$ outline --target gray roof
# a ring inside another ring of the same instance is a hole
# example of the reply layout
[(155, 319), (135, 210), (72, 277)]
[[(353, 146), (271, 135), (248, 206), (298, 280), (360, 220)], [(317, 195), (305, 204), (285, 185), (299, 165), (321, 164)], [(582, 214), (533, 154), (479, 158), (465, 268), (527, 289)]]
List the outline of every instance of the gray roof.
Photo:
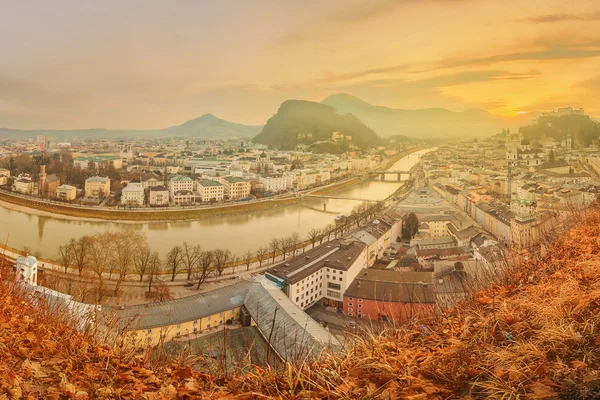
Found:
[(245, 306), (263, 336), (275, 351), (283, 360), (291, 361), (314, 357), (327, 348), (335, 350), (340, 344), (334, 336), (296, 305), (272, 282), (261, 275), (252, 283), (245, 301)]
[(126, 325), (129, 329), (136, 330), (156, 328), (199, 319), (211, 315), (233, 309), (242, 305), (249, 289), (250, 281), (243, 281), (238, 283), (208, 292), (182, 298), (149, 305), (139, 305), (127, 307), (123, 310), (112, 310), (122, 325)]
[(16, 259), (16, 263), (19, 264), (23, 264), (27, 266), (32, 267), (36, 265), (37, 261), (37, 259), (33, 256), (21, 256)]

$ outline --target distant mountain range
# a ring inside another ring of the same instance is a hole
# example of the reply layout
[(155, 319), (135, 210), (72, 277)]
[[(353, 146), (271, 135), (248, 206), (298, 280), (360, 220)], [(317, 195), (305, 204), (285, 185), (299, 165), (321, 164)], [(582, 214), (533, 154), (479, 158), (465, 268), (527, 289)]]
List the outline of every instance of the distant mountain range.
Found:
[(388, 107), (372, 105), (352, 95), (340, 93), (329, 96), (321, 103), (333, 107), (341, 114), (350, 113), (359, 119), (383, 137), (387, 137), (399, 134), (411, 137), (422, 138), (445, 138), (449, 136), (466, 137), (489, 135), (500, 132), (504, 127), (516, 130), (521, 126), (529, 124), (538, 114), (528, 114), (509, 117), (495, 115), (480, 109), (471, 109), (461, 112), (455, 112), (442, 108), (420, 109), (413, 110), (388, 108)]
[(20, 136), (43, 135), (62, 138), (85, 137), (104, 137), (147, 136), (151, 137), (172, 136), (198, 138), (253, 137), (261, 131), (262, 126), (253, 126), (238, 124), (221, 119), (211, 114), (206, 114), (194, 119), (186, 122), (180, 125), (162, 129), (148, 130), (113, 130), (100, 128), (94, 129), (58, 130), (25, 130), (6, 128), (0, 128), (0, 136)]
[(347, 146), (351, 144), (364, 148), (375, 146), (383, 142), (374, 130), (367, 126), (354, 116), (350, 114), (339, 114), (336, 109), (327, 105), (315, 102), (299, 100), (289, 100), (282, 103), (275, 115), (267, 121), (261, 132), (252, 140), (256, 143), (265, 144), (273, 148), (286, 149), (293, 149), (299, 143), (308, 145), (331, 140), (333, 132), (340, 132), (352, 139), (340, 138), (338, 142), (339, 146)]

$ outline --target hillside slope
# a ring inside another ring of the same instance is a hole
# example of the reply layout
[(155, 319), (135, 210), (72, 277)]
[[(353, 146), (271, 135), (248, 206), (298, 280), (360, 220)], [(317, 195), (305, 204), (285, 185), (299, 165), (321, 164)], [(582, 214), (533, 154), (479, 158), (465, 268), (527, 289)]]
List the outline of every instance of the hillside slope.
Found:
[(329, 140), (334, 131), (353, 136), (350, 143), (362, 148), (375, 146), (383, 142), (375, 132), (351, 114), (338, 114), (334, 108), (315, 102), (296, 100), (289, 100), (282, 103), (276, 114), (268, 120), (261, 133), (254, 138), (254, 142), (268, 145), (275, 148), (286, 149), (292, 149), (299, 143), (311, 144), (315, 142)]
[(321, 102), (333, 107), (341, 113), (351, 113), (383, 137), (399, 134), (419, 138), (471, 137), (485, 135), (491, 135), (499, 132), (504, 128), (517, 129), (522, 125), (529, 123), (534, 116), (529, 114), (512, 117), (506, 117), (495, 115), (480, 109), (472, 109), (461, 112), (455, 112), (441, 108), (406, 110), (408, 109), (396, 109), (370, 104), (352, 95), (340, 93), (332, 95)]
[(243, 399), (273, 398), (296, 399), (324, 398), (335, 399), (440, 399), (456, 398), (481, 399), (598, 399), (600, 395), (600, 210), (595, 208), (578, 216), (576, 225), (568, 231), (554, 231), (558, 240), (548, 247), (545, 256), (525, 252), (515, 254), (512, 267), (506, 270), (501, 284), (479, 291), (454, 309), (444, 313), (434, 321), (420, 321), (411, 326), (389, 330), (357, 342), (344, 357), (325, 355), (315, 364), (290, 366), (282, 372), (261, 368), (247, 375), (225, 374), (219, 376), (202, 374), (176, 363), (154, 369), (140, 357), (125, 358), (114, 350), (100, 346), (91, 338), (76, 332), (45, 311), (33, 309), (4, 282), (0, 285), (0, 397), (5, 394), (10, 398), (128, 398), (165, 399), (186, 398)]

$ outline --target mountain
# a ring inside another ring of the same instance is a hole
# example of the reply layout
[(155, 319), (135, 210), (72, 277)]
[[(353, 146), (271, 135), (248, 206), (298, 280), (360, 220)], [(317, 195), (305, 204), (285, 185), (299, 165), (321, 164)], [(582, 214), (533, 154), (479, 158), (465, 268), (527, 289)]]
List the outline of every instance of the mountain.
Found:
[(180, 125), (162, 129), (142, 130), (122, 130), (97, 128), (91, 129), (59, 130), (25, 130), (6, 128), (0, 128), (0, 137), (17, 136), (28, 136), (43, 135), (60, 138), (107, 137), (144, 136), (163, 137), (173, 136), (203, 138), (248, 137), (252, 137), (259, 133), (263, 126), (251, 126), (230, 122), (219, 118), (211, 114), (205, 114), (195, 119), (187, 121)]
[(170, 135), (177, 136), (207, 137), (218, 138), (231, 136), (244, 137), (253, 137), (261, 131), (262, 126), (251, 126), (234, 123), (218, 118), (211, 114), (205, 114), (195, 119), (187, 121), (181, 125), (168, 128), (166, 130)]
[(371, 147), (383, 142), (379, 136), (356, 117), (348, 113), (341, 114), (334, 108), (327, 105), (315, 102), (299, 100), (289, 100), (282, 103), (276, 114), (268, 120), (260, 133), (252, 140), (256, 143), (266, 144), (274, 148), (287, 149), (294, 148), (298, 143), (311, 144), (317, 142), (330, 140), (333, 132), (339, 132), (352, 137), (350, 141), (342, 140), (339, 145), (347, 145), (352, 144), (362, 148)]
[(527, 124), (536, 116), (532, 114), (520, 115), (513, 117), (498, 116), (481, 109), (471, 109), (461, 112), (456, 112), (441, 108), (419, 109), (413, 110), (397, 109), (381, 106), (372, 105), (352, 95), (343, 93), (331, 95), (320, 103), (333, 107), (341, 114), (350, 113), (354, 115), (383, 137), (387, 137), (399, 134), (411, 137), (422, 138), (447, 138), (448, 136), (469, 137), (494, 134), (499, 132), (504, 128), (517, 129), (521, 126)]
[(539, 118), (533, 123), (529, 125), (521, 127), (519, 131), (523, 133), (524, 138), (531, 139), (539, 139), (543, 136), (560, 141), (570, 133), (572, 134), (574, 144), (578, 147), (587, 147), (600, 137), (600, 123), (595, 121), (586, 115), (564, 115), (560, 116), (544, 116)]

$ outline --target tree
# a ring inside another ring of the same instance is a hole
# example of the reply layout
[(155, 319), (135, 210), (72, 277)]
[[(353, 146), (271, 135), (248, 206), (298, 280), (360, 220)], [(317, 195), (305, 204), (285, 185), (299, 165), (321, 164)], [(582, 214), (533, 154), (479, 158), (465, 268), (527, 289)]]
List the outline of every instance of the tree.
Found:
[(59, 252), (61, 263), (62, 263), (64, 268), (64, 272), (67, 273), (68, 269), (72, 266), (74, 258), (73, 251), (73, 250), (70, 243), (65, 245), (59, 246)]
[(554, 150), (551, 150), (549, 154), (549, 161), (551, 162), (555, 161), (555, 154)]
[(117, 233), (114, 237), (114, 247), (116, 251), (118, 275), (118, 279), (114, 289), (115, 293), (119, 290), (120, 286), (125, 279), (127, 274), (134, 269), (134, 261), (137, 257), (138, 250), (146, 244), (146, 238), (144, 234), (130, 230), (125, 230), (127, 231)]
[(160, 273), (161, 269), (161, 262), (160, 258), (159, 253), (155, 251), (151, 255), (148, 261), (147, 266), (147, 272), (148, 292), (151, 293), (152, 289), (152, 285)]
[(210, 268), (213, 262), (214, 257), (212, 251), (203, 251), (200, 256), (198, 261), (200, 268), (197, 278), (198, 278), (198, 283), (196, 289), (198, 290), (203, 282), (205, 282), (206, 278), (207, 278), (210, 271)]
[(267, 258), (269, 250), (267, 248), (263, 247), (259, 247), (256, 252), (256, 257), (259, 263), (259, 268), (263, 267), (262, 266), (263, 261)]
[(297, 249), (300, 243), (300, 238), (299, 233), (295, 232), (289, 237), (288, 242), (289, 240), (290, 251), (291, 255), (295, 256), (296, 254)]
[(402, 234), (403, 239), (408, 240), (412, 239), (418, 231), (419, 227), (419, 222), (418, 218), (415, 213), (410, 213), (405, 217), (403, 221)]
[(141, 246), (138, 250), (137, 255), (134, 259), (134, 270), (140, 276), (139, 282), (142, 282), (144, 277), (149, 271), (150, 264), (153, 254), (149, 246), (145, 245), (146, 246)]
[(171, 274), (171, 282), (175, 281), (175, 277), (179, 271), (180, 266), (183, 261), (183, 249), (179, 246), (175, 246), (169, 251), (167, 255), (166, 262), (167, 267)]
[(187, 279), (190, 280), (193, 271), (196, 267), (199, 259), (201, 255), (201, 249), (199, 245), (194, 246), (190, 246), (186, 241), (183, 245), (183, 262), (184, 266), (187, 271)]
[(252, 259), (253, 255), (251, 251), (249, 249), (245, 254), (243, 258), (243, 261), (247, 268), (247, 272), (248, 270), (249, 272), (250, 266), (252, 263)]
[(278, 252), (280, 248), (280, 244), (279, 240), (274, 238), (274, 239), (271, 240), (269, 246), (272, 257), (272, 264), (273, 262), (274, 264), (277, 253)]
[(291, 246), (290, 238), (288, 237), (283, 237), (285, 238), (280, 238), (279, 243), (279, 247), (281, 250), (283, 258), (283, 260), (285, 260), (288, 252), (290, 250)]
[(213, 252), (214, 260), (214, 265), (217, 272), (218, 276), (222, 275), (225, 268), (232, 258), (232, 253), (228, 250), (217, 249)]
[(85, 235), (77, 240), (71, 239), (69, 246), (73, 253), (74, 263), (80, 276), (88, 264), (89, 254), (93, 239), (89, 236)]
[(310, 242), (312, 246), (312, 248), (314, 248), (316, 243), (319, 239), (321, 234), (321, 230), (314, 228), (308, 232), (308, 239)]

